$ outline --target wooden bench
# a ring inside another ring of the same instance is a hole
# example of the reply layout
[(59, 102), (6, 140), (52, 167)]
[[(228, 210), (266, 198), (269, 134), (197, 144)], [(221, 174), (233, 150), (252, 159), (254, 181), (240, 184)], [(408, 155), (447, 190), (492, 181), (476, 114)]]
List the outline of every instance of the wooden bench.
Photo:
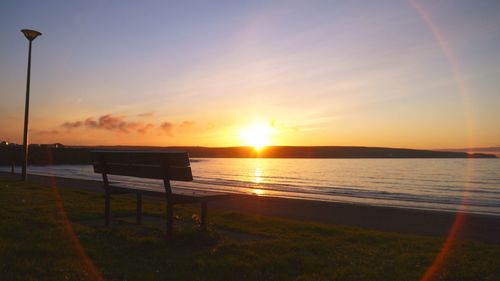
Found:
[[(176, 181), (192, 181), (193, 179), (188, 154), (187, 152), (170, 151), (125, 151), (103, 150), (95, 150), (91, 152), (91, 156), (94, 172), (102, 174), (102, 178), (104, 183), (105, 197), (105, 225), (109, 226), (111, 222), (111, 194), (116, 193), (136, 193), (136, 219), (138, 224), (141, 224), (142, 208), (142, 195), (164, 196), (166, 205), (166, 228), (167, 236), (172, 236), (173, 220), (173, 204), (197, 203), (201, 204), (201, 226), (202, 230), (206, 230), (207, 224), (207, 202), (214, 200), (226, 199), (230, 196), (227, 194), (212, 192), (186, 190), (173, 192), (170, 183), (171, 180)], [(110, 183), (107, 175), (117, 175), (153, 179), (159, 179), (163, 180), (164, 188), (158, 188), (143, 186), (128, 186)]]

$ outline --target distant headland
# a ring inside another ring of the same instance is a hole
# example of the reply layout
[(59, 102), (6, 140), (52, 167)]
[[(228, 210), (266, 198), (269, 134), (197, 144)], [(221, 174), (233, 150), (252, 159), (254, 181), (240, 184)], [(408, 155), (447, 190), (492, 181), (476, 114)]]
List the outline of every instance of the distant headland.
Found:
[[(89, 150), (98, 149), (123, 150), (150, 150), (161, 151), (176, 150), (187, 151), (191, 157), (200, 158), (321, 158), (341, 158), (345, 159), (356, 158), (498, 158), (493, 154), (459, 152), (426, 150), (395, 148), (351, 146), (271, 146), (258, 150), (252, 147), (208, 147), (186, 146), (161, 147), (139, 146), (65, 146), (59, 143), (54, 144), (36, 144), (30, 145), (29, 151), (30, 155), (29, 159), (31, 164), (47, 165), (48, 164), (90, 164)], [(13, 162), (20, 163), (21, 155), (21, 146), (4, 142), (0, 144), (0, 165), (6, 165)]]

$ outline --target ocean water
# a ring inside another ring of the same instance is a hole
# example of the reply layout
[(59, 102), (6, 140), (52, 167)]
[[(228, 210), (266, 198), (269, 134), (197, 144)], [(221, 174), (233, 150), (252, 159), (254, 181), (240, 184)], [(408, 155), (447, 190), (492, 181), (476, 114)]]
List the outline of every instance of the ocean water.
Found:
[[(221, 191), (235, 193), (252, 194), (256, 196), (272, 196), (303, 199), (352, 203), (445, 211), (459, 211), (500, 216), (500, 159), (238, 159), (200, 158), (192, 160), (193, 182), (173, 182), (174, 188), (183, 188)], [(53, 166), (29, 166), (28, 174), (51, 175), (71, 178), (101, 180), (100, 174), (94, 174), (91, 165), (55, 165)], [(121, 184), (139, 186), (150, 189), (162, 188), (162, 181), (115, 176), (110, 176), (111, 180)], [(0, 167), (1, 171), (10, 171), (10, 167)]]

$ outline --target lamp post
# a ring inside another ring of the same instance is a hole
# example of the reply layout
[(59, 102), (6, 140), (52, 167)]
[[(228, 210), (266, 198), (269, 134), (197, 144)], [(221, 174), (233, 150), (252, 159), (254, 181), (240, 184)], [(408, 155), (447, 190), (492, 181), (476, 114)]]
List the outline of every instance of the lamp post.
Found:
[(29, 54), (28, 58), (27, 81), (26, 90), (25, 113), (24, 125), (23, 142), (23, 155), (22, 176), (22, 180), (25, 181), (27, 174), (28, 152), (28, 129), (29, 105), (30, 83), (31, 57), (32, 41), (41, 34), (40, 32), (33, 30), (26, 29), (22, 29), (21, 31), (29, 41)]

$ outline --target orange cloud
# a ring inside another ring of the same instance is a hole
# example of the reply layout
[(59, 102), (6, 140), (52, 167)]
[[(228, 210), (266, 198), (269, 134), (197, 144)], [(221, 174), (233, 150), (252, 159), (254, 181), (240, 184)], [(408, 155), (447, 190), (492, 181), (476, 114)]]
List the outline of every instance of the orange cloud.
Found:
[(153, 117), (154, 115), (154, 113), (152, 112), (147, 112), (143, 113), (137, 114), (138, 117), (144, 117), (142, 118)]
[(36, 135), (56, 135), (60, 133), (58, 130), (41, 130), (33, 129), (29, 132), (32, 133)]
[(81, 127), (84, 123), (81, 121), (78, 121), (74, 122), (66, 122), (61, 125), (61, 127), (63, 127), (68, 129), (77, 128)]
[(137, 129), (137, 132), (143, 134), (147, 133), (148, 131), (154, 127), (154, 125), (149, 123), (145, 124)]
[(180, 128), (187, 129), (192, 127), (196, 124), (195, 123), (194, 121), (185, 120), (187, 121), (183, 121), (180, 125), (179, 124)]
[(167, 133), (167, 135), (171, 136), (172, 134), (173, 129), (174, 125), (172, 123), (168, 122), (163, 122), (160, 127), (161, 127), (161, 129)]
[(106, 114), (99, 117), (97, 120), (92, 117), (90, 117), (82, 121), (68, 122), (63, 123), (61, 126), (67, 129), (74, 129), (78, 128), (83, 127), (94, 129), (101, 129), (111, 131), (124, 133), (128, 133), (132, 131), (143, 134), (150, 130), (150, 129), (154, 127), (152, 124), (148, 123), (139, 122), (127, 121), (125, 116), (114, 116), (110, 114)]

